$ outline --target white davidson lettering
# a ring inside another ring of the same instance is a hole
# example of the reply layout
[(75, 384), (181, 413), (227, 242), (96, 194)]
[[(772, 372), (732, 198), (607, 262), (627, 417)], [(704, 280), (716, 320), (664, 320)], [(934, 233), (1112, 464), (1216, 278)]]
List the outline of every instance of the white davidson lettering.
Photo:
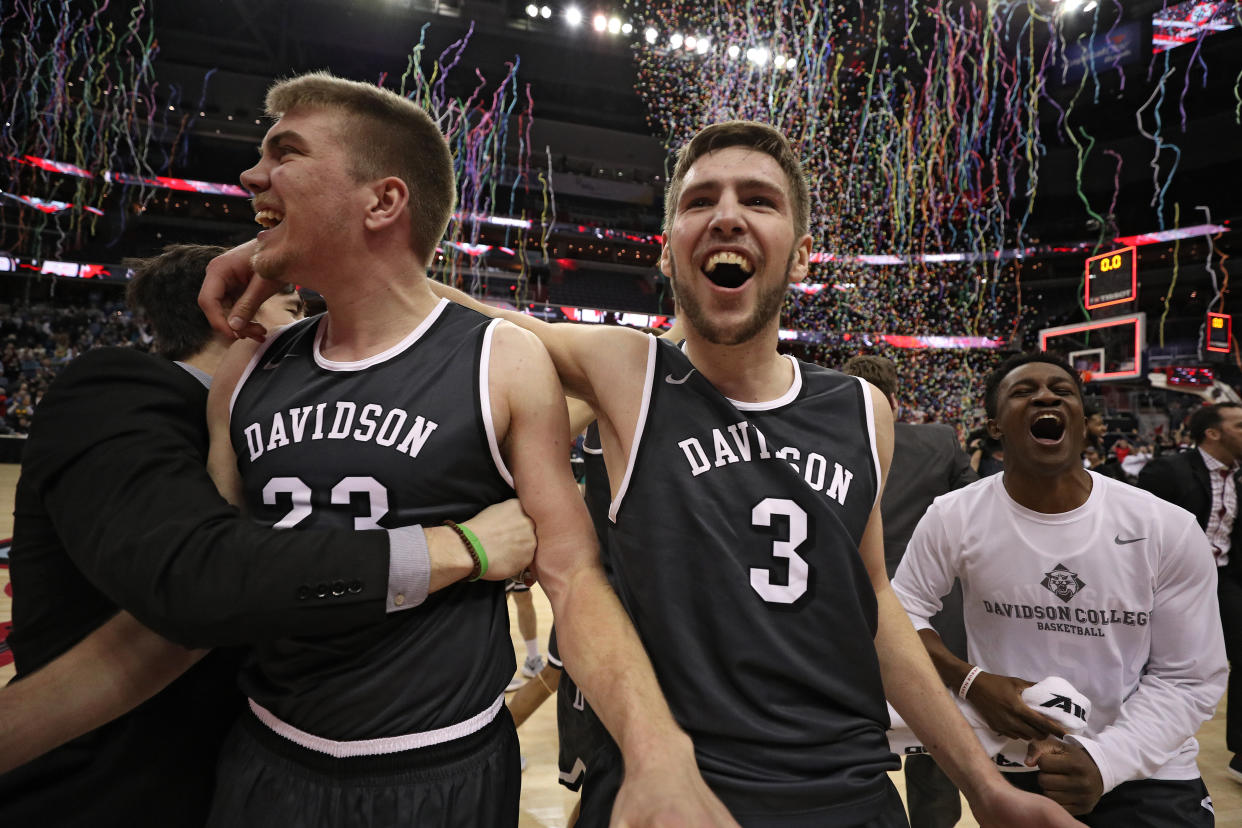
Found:
[(689, 438), (678, 443), (679, 447), (683, 450), (687, 459), (690, 464), (692, 475), (697, 476), (711, 468), (711, 466), (707, 459), (699, 442), (696, 438)]
[(305, 433), (305, 429), (312, 406), (303, 406), (301, 409), (289, 409), (290, 417), (294, 442), (301, 442)]
[[(343, 440), (350, 439), (357, 443), (373, 442), (416, 458), (439, 424), (416, 414), (407, 428), (411, 416), (401, 409), (386, 409), (374, 403), (360, 407), (353, 401), (337, 401), (329, 413), (327, 403), (274, 412), (269, 426), (258, 422), (247, 425), (243, 430), (250, 462), (264, 454), (292, 444), (325, 439)], [(313, 428), (307, 435), (307, 426), (312, 409), (315, 413)], [(328, 419), (332, 424), (326, 433), (323, 426)]]
[(351, 402), (344, 401), (336, 403), (336, 413), (332, 428), (328, 434), (328, 439), (342, 439), (348, 436), (356, 409), (356, 405)]
[[(816, 452), (808, 452), (804, 458), (801, 450), (790, 445), (771, 451), (763, 433), (745, 420), (724, 429), (712, 428), (710, 438), (688, 437), (676, 443), (685, 456), (691, 475), (696, 477), (713, 469), (735, 464), (777, 458), (786, 462), (815, 491), (824, 493), (844, 506), (854, 472)], [(704, 448), (709, 438), (712, 449), (710, 453)], [(752, 433), (755, 439), (753, 445), (751, 439)]]

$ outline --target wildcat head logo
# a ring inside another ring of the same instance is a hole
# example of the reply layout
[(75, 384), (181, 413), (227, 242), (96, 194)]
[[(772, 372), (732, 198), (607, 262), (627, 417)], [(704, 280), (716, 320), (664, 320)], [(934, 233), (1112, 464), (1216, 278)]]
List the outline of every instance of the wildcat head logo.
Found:
[(1070, 571), (1060, 563), (1052, 570), (1045, 573), (1045, 578), (1040, 582), (1043, 586), (1063, 601), (1068, 603), (1086, 584), (1079, 579), (1077, 573)]

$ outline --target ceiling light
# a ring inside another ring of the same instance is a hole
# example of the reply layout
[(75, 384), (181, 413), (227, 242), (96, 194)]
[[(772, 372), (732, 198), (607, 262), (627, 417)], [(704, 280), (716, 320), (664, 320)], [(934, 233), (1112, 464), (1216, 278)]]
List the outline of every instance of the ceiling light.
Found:
[(696, 37), (692, 35), (685, 37), (684, 45), (686, 49), (690, 50), (694, 50), (697, 46), (698, 41)]
[(747, 59), (758, 65), (762, 65), (766, 63), (770, 56), (769, 49), (762, 47), (754, 47), (747, 50)]
[(797, 62), (794, 57), (789, 57), (786, 62), (786, 70), (792, 70), (796, 68)]
[(565, 15), (567, 23), (572, 26), (578, 26), (582, 21), (582, 13), (577, 7), (571, 7), (566, 10)]
[(654, 44), (658, 38), (658, 32), (653, 28), (649, 27), (645, 29), (644, 36), (645, 39), (648, 44)]
[(727, 52), (728, 56), (733, 59), (737, 59), (742, 51), (739, 46), (735, 44), (732, 44), (728, 47)]
[(541, 6), (540, 12), (540, 16), (545, 19), (549, 19), (552, 13), (552, 9), (548, 6)]
[(527, 5), (525, 10), (529, 17), (535, 17), (538, 15), (539, 11), (538, 7), (534, 4)]
[(671, 36), (669, 41), (672, 49), (680, 49), (683, 43), (683, 35), (676, 33)]
[(1082, 12), (1087, 13), (1094, 11), (1097, 7), (1099, 3), (1095, 0), (1091, 0), (1083, 7)]
[(621, 26), (621, 32), (627, 35), (631, 34), (633, 30), (633, 25), (627, 22)]
[(608, 25), (608, 19), (602, 14), (597, 14), (593, 19), (593, 27), (597, 32), (601, 32), (605, 31)]
[(617, 18), (614, 17), (607, 20), (607, 28), (610, 34), (619, 34), (621, 27), (621, 21)]
[(699, 54), (706, 54), (710, 48), (710, 40), (706, 38), (700, 37), (696, 49)]

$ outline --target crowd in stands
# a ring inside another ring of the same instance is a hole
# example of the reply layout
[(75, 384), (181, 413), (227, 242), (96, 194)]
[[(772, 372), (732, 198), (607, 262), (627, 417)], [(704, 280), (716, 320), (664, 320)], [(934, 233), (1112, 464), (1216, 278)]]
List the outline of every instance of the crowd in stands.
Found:
[(152, 339), (121, 304), (103, 307), (58, 307), (39, 305), (0, 308), (0, 413), (0, 434), (27, 434), (40, 400), (61, 368), (81, 352), (98, 346), (121, 346), (148, 349)]
[[(96, 307), (60, 307), (49, 305), (0, 307), (0, 434), (27, 434), (37, 405), (58, 371), (79, 353), (96, 346), (120, 346), (149, 350), (151, 337), (119, 300)], [(999, 447), (989, 440), (983, 428), (982, 390), (985, 376), (1001, 358), (1000, 352), (981, 350), (898, 349), (879, 342), (865, 351), (888, 357), (898, 364), (905, 396), (898, 419), (909, 422), (938, 422), (953, 425), (981, 473), (1000, 468)], [(1100, 432), (1088, 448), (1086, 459), (1091, 468), (1132, 482), (1147, 459), (1191, 445), (1183, 430), (1161, 430), (1151, 439), (1143, 439), (1135, 428)], [(836, 368), (860, 351), (858, 344), (844, 345), (787, 345), (798, 357)], [(1178, 395), (1169, 408), (1170, 423), (1181, 423), (1193, 407), (1194, 397)]]

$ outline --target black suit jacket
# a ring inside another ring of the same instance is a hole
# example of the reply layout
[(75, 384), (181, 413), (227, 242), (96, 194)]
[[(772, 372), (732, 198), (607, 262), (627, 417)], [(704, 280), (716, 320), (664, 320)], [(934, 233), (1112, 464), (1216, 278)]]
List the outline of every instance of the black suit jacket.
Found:
[[(970, 467), (970, 458), (961, 447), (954, 429), (948, 425), (895, 423), (893, 457), (881, 504), (884, 533), (885, 559), (888, 576), (892, 578), (903, 556), (913, 531), (935, 498), (977, 480), (979, 475)], [(955, 583), (952, 591), (943, 600), (941, 611), (931, 619), (932, 625), (948, 649), (960, 658), (966, 658), (966, 644), (960, 584)]]
[[(10, 569), (13, 586), (13, 630), (10, 637), (19, 680), (73, 646), (123, 606), (153, 629), (184, 644), (202, 646), (242, 643), (269, 637), (337, 632), (385, 618), (389, 546), (385, 532), (279, 532), (252, 524), (221, 498), (206, 473), (205, 387), (183, 369), (164, 359), (126, 349), (103, 349), (85, 353), (62, 372), (41, 404), (25, 450), (17, 492)], [(0, 825), (201, 825), (211, 791), (217, 748), (242, 700), (233, 686), (237, 655), (215, 652), (163, 692), (128, 715), (0, 778)], [(336, 597), (317, 586), (339, 582), (360, 587)]]
[(976, 472), (971, 468), (969, 456), (964, 452), (952, 427), (942, 424), (921, 424), (895, 423), (893, 457), (881, 504), (883, 524), (886, 567), (891, 578), (902, 558), (909, 540), (918, 522), (936, 497), (964, 486), (978, 479)]
[[(1165, 500), (1189, 511), (1195, 516), (1201, 528), (1206, 529), (1212, 506), (1209, 473), (1198, 448), (1175, 454), (1165, 454), (1148, 462), (1141, 471), (1138, 478), (1138, 485)], [(1235, 519), (1231, 537), (1230, 563), (1242, 559), (1242, 519)]]

